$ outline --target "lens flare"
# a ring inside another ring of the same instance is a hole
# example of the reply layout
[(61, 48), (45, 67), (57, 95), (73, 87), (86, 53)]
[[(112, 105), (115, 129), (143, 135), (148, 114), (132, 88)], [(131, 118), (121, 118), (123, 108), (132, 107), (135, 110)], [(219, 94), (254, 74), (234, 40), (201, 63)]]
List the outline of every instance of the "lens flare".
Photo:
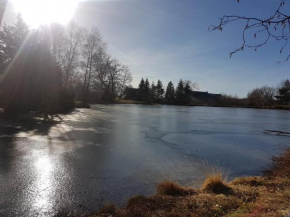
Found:
[(73, 17), (75, 11), (78, 5), (81, 0), (11, 0), (16, 12), (22, 14), (23, 18), (28, 25), (35, 28), (43, 24), (47, 24), (55, 22), (59, 23), (64, 24), (70, 21)]

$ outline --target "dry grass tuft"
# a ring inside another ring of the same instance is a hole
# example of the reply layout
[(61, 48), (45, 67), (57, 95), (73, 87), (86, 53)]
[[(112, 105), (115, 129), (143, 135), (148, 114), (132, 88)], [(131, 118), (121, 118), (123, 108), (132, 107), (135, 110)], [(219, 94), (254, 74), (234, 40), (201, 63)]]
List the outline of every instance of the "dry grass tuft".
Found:
[(271, 169), (266, 171), (264, 171), (265, 175), (269, 177), (277, 177), (286, 178), (290, 178), (290, 149), (286, 149), (283, 154), (279, 157), (274, 157), (273, 160), (273, 165)]
[(176, 183), (168, 181), (163, 181), (165, 182), (160, 183), (157, 188), (157, 195), (163, 195), (178, 196), (182, 196), (194, 194), (196, 192), (192, 189), (188, 189), (180, 186)]
[(201, 190), (208, 193), (221, 194), (230, 194), (232, 193), (232, 189), (227, 185), (225, 180), (224, 179), (222, 174), (221, 173), (217, 173), (212, 175), (211, 175), (207, 177), (202, 186)]

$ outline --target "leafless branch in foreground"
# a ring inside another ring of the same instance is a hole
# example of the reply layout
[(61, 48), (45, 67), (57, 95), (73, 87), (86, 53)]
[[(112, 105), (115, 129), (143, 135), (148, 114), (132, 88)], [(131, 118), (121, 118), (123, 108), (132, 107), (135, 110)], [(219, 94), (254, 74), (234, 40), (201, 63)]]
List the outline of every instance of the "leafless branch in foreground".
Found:
[[(240, 51), (244, 51), (246, 47), (247, 48), (251, 48), (257, 51), (261, 47), (267, 44), (270, 39), (274, 39), (277, 41), (282, 41), (283, 44), (280, 50), (281, 54), (288, 45), (288, 41), (290, 37), (290, 16), (282, 12), (282, 8), (286, 5), (286, 0), (281, 0), (279, 7), (275, 11), (273, 15), (266, 19), (260, 19), (255, 17), (235, 16), (224, 16), (220, 18), (220, 22), (217, 26), (211, 25), (208, 29), (209, 31), (213, 31), (217, 30), (222, 31), (225, 25), (233, 22), (240, 21), (244, 21), (245, 23), (242, 34), (242, 45), (238, 48), (230, 53), (230, 58), (234, 54)], [(252, 44), (249, 43), (248, 34), (253, 34), (253, 38), (256, 39), (258, 35), (262, 34), (264, 33), (266, 37), (261, 41), (257, 41), (256, 43)], [(290, 53), (284, 61), (280, 61), (277, 63), (285, 62), (290, 59)]]

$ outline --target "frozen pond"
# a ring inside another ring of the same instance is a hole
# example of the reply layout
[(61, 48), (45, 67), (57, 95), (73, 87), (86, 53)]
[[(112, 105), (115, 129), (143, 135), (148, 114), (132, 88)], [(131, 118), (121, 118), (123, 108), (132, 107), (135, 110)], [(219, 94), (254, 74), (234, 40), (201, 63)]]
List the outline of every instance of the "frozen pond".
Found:
[(290, 147), (290, 137), (264, 134), (263, 130), (273, 130), (290, 131), (290, 111), (220, 108), (198, 107), (120, 105), (94, 105), (91, 110), (79, 109), (68, 115), (62, 115), (53, 122), (42, 122), (32, 121), (24, 122), (18, 121), (10, 122), (0, 121), (0, 216), (12, 217), (17, 216), (53, 216), (59, 213), (70, 214), (79, 214), (92, 211), (107, 203), (124, 204), (127, 198), (135, 194), (149, 195), (154, 193), (158, 182), (165, 180), (172, 180), (184, 185), (198, 187), (212, 164), (229, 173), (229, 178), (247, 175), (258, 175), (271, 161), (271, 157), (278, 154), (286, 147)]

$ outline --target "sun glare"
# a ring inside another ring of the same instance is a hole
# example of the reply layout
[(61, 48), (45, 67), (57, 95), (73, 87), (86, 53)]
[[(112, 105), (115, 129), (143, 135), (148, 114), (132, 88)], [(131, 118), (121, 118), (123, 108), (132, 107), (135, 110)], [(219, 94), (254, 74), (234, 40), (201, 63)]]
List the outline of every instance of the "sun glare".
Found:
[(47, 24), (51, 23), (56, 22), (63, 24), (69, 22), (72, 18), (74, 14), (76, 8), (80, 0), (11, 0), (12, 4), (13, 4), (16, 11), (21, 14), (28, 25), (35, 28), (42, 24)]

